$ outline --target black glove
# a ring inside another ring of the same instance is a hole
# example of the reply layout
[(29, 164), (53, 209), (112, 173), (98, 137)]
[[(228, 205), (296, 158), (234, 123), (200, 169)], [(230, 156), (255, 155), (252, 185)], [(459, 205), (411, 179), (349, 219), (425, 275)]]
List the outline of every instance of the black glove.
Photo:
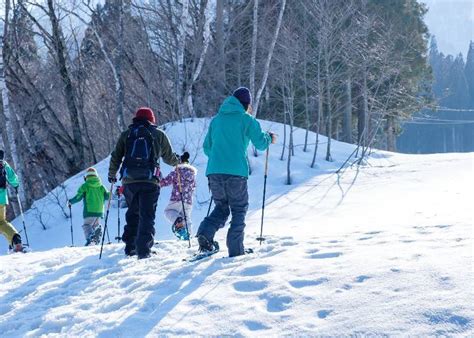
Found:
[(108, 176), (108, 182), (111, 183), (115, 183), (117, 182), (117, 178), (114, 176)]
[(276, 143), (277, 139), (277, 134), (273, 132), (269, 131), (268, 132), (269, 136), (270, 134), (271, 139), (271, 143), (274, 144)]

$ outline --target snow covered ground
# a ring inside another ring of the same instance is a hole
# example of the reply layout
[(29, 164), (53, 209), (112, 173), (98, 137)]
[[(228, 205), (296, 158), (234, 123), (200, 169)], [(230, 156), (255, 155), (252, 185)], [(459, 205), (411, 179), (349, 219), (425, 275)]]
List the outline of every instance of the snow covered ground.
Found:
[[(330, 335), (353, 334), (474, 335), (473, 258), (473, 224), (474, 154), (410, 155), (376, 152), (366, 166), (347, 168), (339, 174), (334, 173), (353, 150), (353, 146), (334, 141), (333, 162), (329, 163), (318, 157), (318, 168), (309, 168), (313, 152), (303, 153), (304, 130), (296, 133), (296, 156), (292, 159), (293, 185), (285, 185), (286, 163), (279, 160), (282, 140), (271, 149), (264, 235), (268, 238), (260, 247), (255, 239), (259, 232), (263, 178), (263, 156), (250, 158), (254, 171), (249, 180), (251, 203), (247, 224), (246, 245), (255, 249), (255, 254), (229, 259), (224, 250), (212, 258), (191, 264), (181, 260), (197, 248), (187, 249), (187, 243), (175, 241), (162, 215), (170, 190), (163, 190), (157, 213), (157, 255), (142, 261), (123, 257), (123, 244), (105, 245), (103, 260), (98, 260), (99, 247), (71, 247), (69, 224), (52, 194), (36, 203), (26, 216), (30, 240), (35, 251), (29, 254), (0, 256), (0, 331), (2, 336), (69, 336), (132, 337), (167, 335)], [(196, 228), (206, 211), (209, 195), (204, 174), (206, 160), (200, 148), (208, 120), (198, 120), (166, 128), (176, 149), (180, 152), (185, 144), (200, 171), (193, 218)], [(75, 244), (80, 245), (84, 240), (81, 228), (81, 206), (75, 205), (73, 209)], [(70, 197), (83, 178), (79, 175), (65, 182), (65, 189)], [(111, 236), (116, 237), (117, 211), (115, 202), (110, 217)], [(264, 126), (283, 135), (282, 126), (265, 121)], [(107, 164), (105, 160), (97, 166), (105, 180)], [(225, 231), (220, 231), (217, 238), (225, 250)], [(39, 220), (40, 211), (47, 230), (43, 230)], [(322, 137), (321, 154), (326, 140)], [(66, 198), (57, 192), (58, 200)], [(14, 224), (21, 229), (21, 221)], [(172, 169), (164, 166), (165, 173)]]

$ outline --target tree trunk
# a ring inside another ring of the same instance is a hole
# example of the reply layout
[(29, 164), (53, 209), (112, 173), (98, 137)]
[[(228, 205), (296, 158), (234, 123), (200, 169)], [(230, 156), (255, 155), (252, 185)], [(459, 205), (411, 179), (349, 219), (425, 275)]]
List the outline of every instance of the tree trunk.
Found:
[(254, 0), (253, 15), (252, 28), (253, 26), (252, 35), (251, 57), (250, 62), (250, 75), (249, 84), (250, 88), (249, 89), (253, 99), (255, 96), (255, 84), (256, 62), (257, 43), (258, 33), (258, 12), (259, 0)]
[[(286, 145), (286, 139), (287, 131), (286, 133), (287, 125), (286, 127), (287, 119), (287, 114), (286, 107), (285, 107), (284, 106), (283, 113), (283, 118), (284, 116), (283, 123), (284, 131), (283, 138), (283, 142), (282, 151), (280, 159), (282, 162), (284, 159), (284, 157)], [(286, 103), (285, 105), (286, 106)]]
[(326, 121), (327, 143), (326, 156), (326, 161), (332, 162), (331, 149), (332, 127), (332, 116), (331, 93), (331, 87), (332, 85), (331, 76), (329, 72), (329, 58), (326, 50), (325, 64), (326, 88), (326, 104), (327, 108)]
[(316, 134), (315, 145), (312, 162), (311, 164), (311, 168), (314, 168), (316, 162), (318, 146), (319, 142), (319, 135), (320, 131), (321, 119), (323, 111), (323, 95), (324, 91), (321, 80), (320, 73), (320, 62), (321, 52), (318, 53), (317, 76), (317, 84), (318, 96), (317, 94), (318, 102), (317, 116), (316, 125), (316, 131), (315, 129)]
[(124, 13), (123, 4), (123, 0), (119, 0), (119, 25), (118, 48), (118, 54), (115, 60), (115, 71), (114, 73), (116, 77), (116, 97), (115, 99), (116, 113), (118, 121), (118, 125), (121, 130), (125, 130), (126, 125), (123, 108), (124, 104), (124, 83), (122, 75), (122, 63), (124, 52), (124, 26), (123, 19)]
[(217, 50), (219, 55), (218, 68), (219, 70), (217, 75), (218, 79), (218, 91), (219, 95), (218, 100), (220, 101), (225, 94), (226, 80), (226, 66), (225, 55), (224, 32), (224, 4), (225, 0), (221, 0), (216, 2), (216, 40)]
[(66, 56), (67, 51), (66, 50), (58, 19), (56, 15), (53, 3), (53, 0), (48, 0), (49, 17), (51, 22), (52, 36), (58, 64), (59, 72), (64, 85), (65, 98), (69, 113), (72, 127), (76, 159), (75, 168), (77, 170), (83, 169), (85, 162), (84, 150), (82, 138), (82, 133), (80, 124), (79, 113), (76, 105), (75, 98), (74, 89), (67, 65)]
[[(304, 49), (304, 61), (303, 59), (304, 67), (304, 82), (303, 87), (304, 85), (305, 107), (305, 125), (306, 129), (305, 134), (305, 139), (304, 143), (303, 152), (307, 152), (308, 150), (308, 139), (310, 127), (309, 101), (308, 94), (307, 73), (307, 63), (306, 56), (307, 52), (306, 43), (307, 45), (306, 38), (307, 34), (305, 34)], [(305, 17), (305, 28), (306, 26), (306, 15)]]
[(387, 119), (387, 150), (390, 151), (396, 151), (396, 143), (395, 124), (394, 117), (390, 115)]
[(367, 115), (368, 105), (367, 82), (367, 78), (366, 69), (364, 69), (363, 74), (363, 81), (361, 91), (361, 102), (359, 106), (358, 119), (358, 148), (365, 148), (366, 144), (367, 126)]
[(186, 28), (188, 20), (189, 14), (188, 7), (189, 9), (189, 0), (183, 0), (182, 5), (182, 10), (178, 30), (178, 35), (177, 39), (178, 43), (176, 57), (177, 55), (176, 66), (177, 66), (176, 95), (178, 106), (179, 115), (181, 120), (185, 117), (185, 108), (186, 110), (185, 98), (186, 92), (184, 87), (185, 79), (185, 68), (184, 59), (186, 40)]
[(10, 105), (9, 96), (9, 91), (6, 82), (6, 70), (8, 66), (9, 55), (8, 32), (10, 4), (10, 0), (7, 0), (5, 4), (5, 20), (3, 23), (3, 30), (2, 28), (3, 35), (0, 41), (0, 89), (2, 97), (3, 113), (5, 117), (5, 126), (8, 143), (12, 160), (12, 165), (16, 171), (16, 172), (21, 183), (19, 187), (19, 198), (24, 201), (25, 197), (23, 181), (23, 172), (22, 167), (20, 164), (19, 153), (17, 148), (16, 133), (17, 129), (14, 123), (14, 114)]
[(286, 0), (282, 0), (281, 8), (280, 9), (276, 27), (269, 49), (266, 61), (263, 70), (263, 75), (261, 83), (259, 88), (254, 99), (253, 108), (253, 112), (255, 117), (257, 117), (258, 113), (259, 102), (267, 81), (271, 60), (272, 60), (273, 52), (279, 33), (286, 5)]
[(185, 101), (187, 104), (188, 112), (192, 118), (196, 118), (194, 107), (192, 95), (193, 84), (195, 83), (200, 76), (210, 42), (211, 37), (211, 33), (210, 28), (211, 18), (209, 6), (210, 1), (206, 1), (206, 3), (202, 20), (204, 21), (203, 26), (203, 31), (202, 35), (203, 39), (203, 48), (201, 52), (197, 66), (192, 75), (191, 81), (187, 86), (185, 97)]
[(348, 143), (352, 143), (352, 103), (351, 84), (351, 80), (350, 75), (346, 81), (345, 92), (345, 97), (343, 119), (343, 137), (344, 141)]

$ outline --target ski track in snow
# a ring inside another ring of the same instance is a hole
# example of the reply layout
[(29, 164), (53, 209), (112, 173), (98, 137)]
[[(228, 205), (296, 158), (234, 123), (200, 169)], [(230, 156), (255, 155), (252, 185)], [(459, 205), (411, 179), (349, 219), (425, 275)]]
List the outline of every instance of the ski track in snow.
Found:
[[(409, 334), (414, 335), (474, 335), (472, 214), (473, 154), (454, 154), (418, 156), (377, 152), (368, 165), (360, 169), (347, 167), (341, 176), (333, 173), (353, 147), (335, 141), (333, 156), (341, 162), (328, 164), (319, 159), (319, 169), (310, 169), (307, 164), (313, 153), (298, 153), (294, 160), (294, 186), (284, 186), (286, 162), (279, 162), (281, 146), (277, 145), (272, 150), (265, 223), (266, 240), (260, 246), (254, 238), (259, 234), (261, 193), (262, 157), (250, 159), (254, 166), (254, 173), (249, 182), (251, 201), (245, 245), (254, 248), (256, 253), (234, 258), (225, 257), (225, 230), (217, 233), (222, 251), (212, 257), (193, 263), (181, 261), (196, 249), (196, 244), (189, 250), (186, 243), (172, 240), (168, 226), (157, 226), (157, 254), (146, 260), (123, 257), (123, 244), (106, 244), (102, 261), (98, 260), (99, 247), (69, 247), (69, 221), (53, 210), (49, 231), (42, 231), (31, 210), (27, 214), (27, 223), (31, 225), (29, 236), (38, 251), (23, 255), (0, 256), (0, 336), (17, 337), (60, 336), (135, 337), (165, 335), (242, 335), (247, 336), (372, 334), (377, 335)], [(205, 201), (208, 194), (203, 175), (205, 160), (199, 155), (195, 162), (200, 170), (198, 200)], [(188, 147), (199, 145), (205, 119), (186, 126), (196, 136)], [(195, 229), (207, 209), (207, 205), (196, 203), (193, 218)], [(163, 190), (158, 211), (157, 225), (163, 224), (160, 213), (170, 192)], [(68, 195), (72, 194), (81, 178), (80, 174), (66, 183)], [(179, 125), (167, 129), (177, 148), (181, 145), (178, 140)], [(74, 217), (76, 244), (81, 241), (80, 217)], [(37, 208), (58, 208), (49, 200), (37, 201)], [(299, 129), (294, 140), (301, 143), (305, 132)], [(106, 160), (97, 166), (105, 177)], [(117, 222), (111, 222), (111, 236), (115, 236)], [(280, 133), (278, 125), (265, 122)], [(74, 213), (80, 216), (80, 207), (75, 206)]]

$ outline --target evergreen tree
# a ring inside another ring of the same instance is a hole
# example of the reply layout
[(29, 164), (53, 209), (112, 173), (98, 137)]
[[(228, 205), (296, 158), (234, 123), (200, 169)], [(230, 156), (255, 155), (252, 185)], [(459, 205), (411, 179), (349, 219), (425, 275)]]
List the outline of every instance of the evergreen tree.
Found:
[(466, 79), (467, 82), (470, 99), (468, 107), (470, 108), (474, 108), (474, 41), (471, 41), (470, 44), (469, 50), (467, 56), (464, 72)]
[(459, 54), (454, 60), (449, 68), (446, 79), (446, 96), (440, 100), (441, 105), (446, 107), (453, 108), (468, 108), (470, 98), (469, 97), (468, 84), (464, 73), (465, 67), (462, 54)]

